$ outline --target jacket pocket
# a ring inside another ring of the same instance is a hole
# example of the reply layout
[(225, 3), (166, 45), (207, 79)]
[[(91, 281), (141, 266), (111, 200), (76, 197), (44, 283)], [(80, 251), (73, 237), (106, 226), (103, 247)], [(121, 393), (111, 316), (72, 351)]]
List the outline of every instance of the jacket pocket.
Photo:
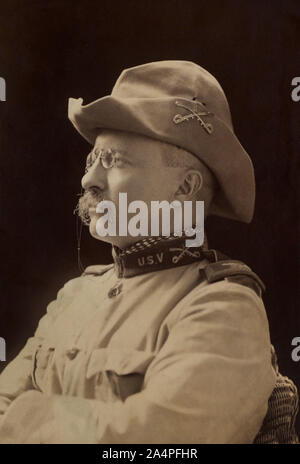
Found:
[(87, 379), (94, 380), (95, 396), (96, 398), (108, 401), (115, 401), (119, 399), (123, 401), (130, 395), (137, 393), (141, 390), (147, 368), (155, 357), (155, 353), (136, 350), (124, 350), (109, 348), (97, 349), (92, 352), (87, 369)]

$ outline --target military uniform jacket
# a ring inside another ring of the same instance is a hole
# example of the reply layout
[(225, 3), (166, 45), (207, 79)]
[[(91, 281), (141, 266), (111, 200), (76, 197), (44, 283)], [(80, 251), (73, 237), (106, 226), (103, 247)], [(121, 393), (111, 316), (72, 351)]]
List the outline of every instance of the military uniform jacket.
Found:
[(269, 328), (263, 301), (251, 287), (225, 279), (212, 283), (198, 273), (208, 265), (206, 258), (188, 264), (118, 279), (114, 266), (105, 269), (101, 266), (89, 267), (83, 275), (68, 282), (59, 292), (55, 301), (51, 302), (34, 335), (19, 354), (5, 369), (0, 377), (0, 434), (13, 424), (20, 426), (20, 439), (17, 432), (11, 442), (27, 442), (22, 436), (21, 427), (30, 427), (31, 418), (30, 409), (36, 399), (30, 397), (29, 389), (39, 391), (39, 410), (44, 412), (36, 427), (36, 443), (252, 443), (262, 424), (276, 377), (271, 365)]

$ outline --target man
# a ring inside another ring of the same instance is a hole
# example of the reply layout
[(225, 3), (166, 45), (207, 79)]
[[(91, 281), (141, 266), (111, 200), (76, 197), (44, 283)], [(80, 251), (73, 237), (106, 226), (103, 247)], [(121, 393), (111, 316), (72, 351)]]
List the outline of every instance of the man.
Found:
[(15, 360), (0, 375), (0, 436), (3, 443), (252, 443), (260, 430), (268, 409), (268, 401), (276, 383), (276, 373), (272, 366), (268, 323), (261, 295), (263, 283), (244, 263), (225, 260), (205, 244), (190, 248), (186, 246), (187, 230), (180, 238), (173, 228), (168, 236), (99, 235), (97, 226), (100, 215), (96, 206), (103, 200), (113, 202), (118, 213), (120, 192), (127, 193), (128, 203), (139, 200), (150, 206), (152, 201), (185, 202), (204, 201), (205, 212), (250, 223), (253, 214), (255, 191), (252, 162), (234, 135), (227, 100), (220, 86), (213, 76), (195, 63), (181, 61), (162, 61), (124, 70), (110, 95), (82, 107), (82, 100), (70, 99), (69, 117), (76, 128), (94, 147), (87, 160), (87, 169), (82, 181), (84, 192), (78, 206), (78, 213), (94, 238), (109, 241), (113, 246), (114, 265), (108, 266), (91, 266), (79, 277), (68, 282), (49, 306), (35, 333)]

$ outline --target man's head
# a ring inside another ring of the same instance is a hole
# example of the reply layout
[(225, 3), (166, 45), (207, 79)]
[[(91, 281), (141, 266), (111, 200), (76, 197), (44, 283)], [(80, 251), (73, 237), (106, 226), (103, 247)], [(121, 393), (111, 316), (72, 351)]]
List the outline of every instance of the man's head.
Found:
[[(219, 82), (206, 70), (194, 63), (186, 61), (159, 61), (127, 69), (122, 72), (113, 88), (111, 95), (105, 96), (85, 105), (82, 99), (69, 99), (69, 118), (80, 134), (94, 146), (100, 131), (107, 129), (144, 136), (151, 140), (158, 141), (192, 154), (200, 163), (203, 178), (206, 166), (218, 182), (218, 188), (210, 205), (210, 214), (250, 223), (254, 212), (255, 190), (254, 172), (251, 160), (239, 142), (234, 132), (228, 102)], [(199, 190), (199, 179), (196, 174), (186, 179), (185, 189), (193, 185), (193, 193)], [(162, 170), (161, 175), (166, 171)]]
[[(119, 192), (126, 193), (128, 203), (137, 200), (141, 200), (147, 205), (149, 213), (148, 221), (150, 225), (151, 202), (165, 200), (170, 203), (177, 199), (183, 206), (183, 201), (190, 201), (203, 200), (205, 205), (205, 214), (208, 214), (209, 208), (216, 185), (214, 178), (207, 167), (199, 160), (191, 154), (175, 146), (143, 136), (120, 131), (104, 130), (96, 139), (93, 151), (87, 160), (87, 171), (82, 179), (82, 186), (86, 193), (79, 201), (79, 214), (85, 223), (89, 222), (90, 232), (92, 236), (98, 239), (103, 239), (122, 248), (126, 247), (141, 238), (128, 236), (100, 237), (96, 229), (96, 225), (100, 215), (96, 211), (97, 204), (103, 200), (108, 200), (114, 203), (116, 209), (117, 231), (118, 229), (119, 207)], [(99, 154), (108, 152), (115, 153), (115, 165), (108, 169), (103, 167)]]

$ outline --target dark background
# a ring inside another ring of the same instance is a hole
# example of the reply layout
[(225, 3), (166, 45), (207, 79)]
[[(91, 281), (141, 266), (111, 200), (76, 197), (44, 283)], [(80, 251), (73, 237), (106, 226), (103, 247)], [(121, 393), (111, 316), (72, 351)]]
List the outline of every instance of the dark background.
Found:
[[(123, 68), (161, 59), (177, 59), (192, 60), (206, 68), (221, 82), (230, 103), (236, 133), (253, 160), (256, 173), (257, 189), (256, 213), (251, 226), (211, 217), (207, 224), (209, 244), (234, 258), (243, 260), (260, 275), (268, 288), (264, 298), (269, 320), (272, 341), (276, 348), (282, 373), (291, 377), (300, 388), (300, 364), (291, 360), (292, 339), (300, 334), (299, 297), (299, 221), (297, 226), (297, 215), (300, 206), (299, 195), (300, 103), (293, 102), (290, 95), (292, 78), (300, 75), (300, 1), (254, 1), (150, 0), (48, 1), (2, 0), (0, 7), (0, 76), (5, 78), (7, 86), (7, 102), (0, 102), (0, 231), (1, 242), (0, 335), (7, 341), (7, 359), (11, 360), (32, 334), (46, 307), (66, 280), (79, 275), (76, 251), (76, 221), (73, 212), (80, 189), (80, 181), (89, 147), (67, 120), (67, 97), (83, 97), (85, 104), (110, 92), (113, 84)], [(110, 247), (94, 240), (84, 230), (82, 244), (82, 260), (84, 265), (111, 261)]]

